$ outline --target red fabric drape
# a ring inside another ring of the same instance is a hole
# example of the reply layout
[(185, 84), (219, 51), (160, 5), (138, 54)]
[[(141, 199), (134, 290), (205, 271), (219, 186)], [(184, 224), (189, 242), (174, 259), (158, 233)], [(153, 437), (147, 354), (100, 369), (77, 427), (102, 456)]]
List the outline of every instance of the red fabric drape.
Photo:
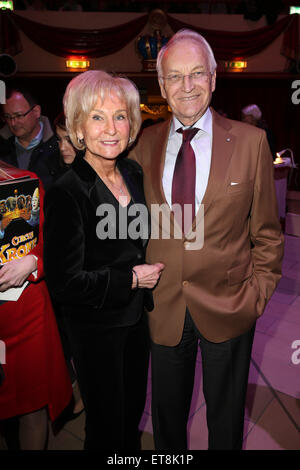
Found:
[(4, 53), (12, 55), (15, 55), (23, 50), (21, 43), (19, 34), (18, 29), (14, 23), (10, 15), (6, 14), (6, 12), (0, 10), (0, 53)]
[(296, 34), (295, 29), (298, 31), (299, 15), (295, 14), (283, 18), (272, 25), (250, 31), (236, 32), (214, 30), (210, 30), (202, 28), (198, 28), (167, 15), (168, 23), (174, 32), (184, 28), (192, 29), (202, 34), (211, 46), (214, 52), (216, 59), (230, 60), (239, 57), (246, 57), (254, 55), (260, 52), (275, 40), (281, 33), (285, 32), (284, 37), (284, 46), (282, 49), (282, 54), (288, 57), (295, 56), (299, 59), (299, 35)]
[(294, 20), (284, 34), (282, 46), (281, 53), (289, 59), (293, 60), (298, 61), (300, 60), (300, 46), (299, 23), (299, 15), (291, 15), (295, 16)]
[(72, 55), (85, 55), (91, 58), (96, 57), (100, 57), (112, 54), (120, 50), (140, 33), (146, 24), (148, 19), (148, 15), (144, 15), (132, 21), (113, 27), (96, 30), (94, 29), (78, 29), (49, 26), (35, 22), (14, 13), (4, 11), (0, 13), (4, 20), (11, 26), (10, 16), (16, 25), (34, 42), (40, 47), (53, 54), (64, 57)]
[[(30, 39), (44, 49), (53, 54), (64, 57), (71, 55), (85, 55), (91, 58), (105, 56), (117, 52), (132, 40), (137, 37), (148, 22), (148, 14), (126, 23), (112, 27), (97, 30), (78, 29), (49, 26), (29, 20), (12, 12), (0, 10), (0, 18), (1, 34), (0, 41), (1, 51), (9, 54), (14, 55), (22, 50), (18, 29), (22, 30)], [(299, 39), (299, 15), (289, 15), (269, 26), (249, 31), (235, 32), (203, 29), (180, 21), (167, 14), (168, 23), (174, 32), (184, 28), (192, 29), (203, 35), (211, 45), (217, 59), (228, 60), (240, 57), (246, 58), (260, 52), (275, 40), (283, 32), (283, 41), (281, 53), (291, 60), (300, 60)]]

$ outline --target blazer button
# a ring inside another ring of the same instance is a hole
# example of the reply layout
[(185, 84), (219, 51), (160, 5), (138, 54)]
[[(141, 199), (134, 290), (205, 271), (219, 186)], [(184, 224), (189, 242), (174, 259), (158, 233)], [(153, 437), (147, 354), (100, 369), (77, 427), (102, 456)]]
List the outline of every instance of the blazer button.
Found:
[(189, 285), (189, 282), (185, 280), (185, 281), (182, 282), (183, 287), (185, 287)]

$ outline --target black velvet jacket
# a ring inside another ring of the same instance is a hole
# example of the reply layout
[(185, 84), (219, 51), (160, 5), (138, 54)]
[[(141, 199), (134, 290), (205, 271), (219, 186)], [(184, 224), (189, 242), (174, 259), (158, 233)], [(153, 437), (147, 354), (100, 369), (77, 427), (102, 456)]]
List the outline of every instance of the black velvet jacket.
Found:
[[(118, 202), (108, 190), (91, 166), (81, 157), (76, 157), (72, 166), (46, 193), (44, 204), (45, 219), (44, 228), (44, 266), (49, 289), (54, 298), (64, 306), (64, 312), (80, 322), (89, 322), (109, 327), (134, 325), (139, 319), (145, 307), (150, 311), (153, 307), (152, 292), (147, 289), (132, 290), (132, 266), (145, 263), (145, 250), (148, 239), (143, 239), (138, 242), (127, 237), (123, 239), (116, 238), (99, 239), (96, 232), (97, 225), (101, 219), (95, 214), (100, 204), (114, 204), (118, 210)], [(120, 159), (117, 164), (131, 195), (132, 201), (146, 206), (143, 191), (143, 176), (141, 168), (137, 163), (127, 159)], [(148, 212), (145, 224), (149, 223)]]

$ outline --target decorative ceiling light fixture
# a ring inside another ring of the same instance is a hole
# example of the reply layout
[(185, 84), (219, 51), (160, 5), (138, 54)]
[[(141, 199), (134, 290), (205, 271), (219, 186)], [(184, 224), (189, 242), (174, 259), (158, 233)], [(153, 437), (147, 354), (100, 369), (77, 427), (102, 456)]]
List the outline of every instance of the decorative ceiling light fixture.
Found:
[(70, 56), (72, 57), (68, 57), (66, 61), (66, 67), (71, 71), (80, 71), (87, 70), (90, 66), (90, 62), (88, 58), (83, 56)]
[(296, 14), (294, 13), (300, 14), (300, 6), (290, 6), (290, 10), (289, 13), (292, 14)]
[(234, 59), (236, 60), (229, 61), (225, 61), (224, 65), (226, 70), (230, 71), (231, 72), (241, 72), (247, 69), (247, 61), (246, 61), (242, 59)]
[(12, 0), (10, 1), (0, 1), (0, 9), (5, 9), (3, 10), (7, 9), (14, 10), (13, 0), (12, 2)]

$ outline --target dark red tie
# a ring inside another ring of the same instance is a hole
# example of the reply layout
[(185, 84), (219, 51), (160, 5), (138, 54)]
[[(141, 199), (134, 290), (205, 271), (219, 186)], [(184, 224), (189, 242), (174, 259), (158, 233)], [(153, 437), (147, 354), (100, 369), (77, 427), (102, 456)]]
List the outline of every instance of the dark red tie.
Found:
[[(191, 205), (191, 215), (190, 226), (195, 214), (195, 191), (196, 171), (195, 154), (190, 142), (199, 130), (198, 128), (192, 128), (184, 130), (181, 128), (176, 131), (183, 134), (183, 140), (177, 156), (173, 177), (172, 186), (172, 204), (180, 204), (182, 209), (182, 215), (184, 215), (184, 205), (187, 204)], [(184, 225), (184, 218), (183, 216), (181, 225), (183, 230), (190, 228)]]

